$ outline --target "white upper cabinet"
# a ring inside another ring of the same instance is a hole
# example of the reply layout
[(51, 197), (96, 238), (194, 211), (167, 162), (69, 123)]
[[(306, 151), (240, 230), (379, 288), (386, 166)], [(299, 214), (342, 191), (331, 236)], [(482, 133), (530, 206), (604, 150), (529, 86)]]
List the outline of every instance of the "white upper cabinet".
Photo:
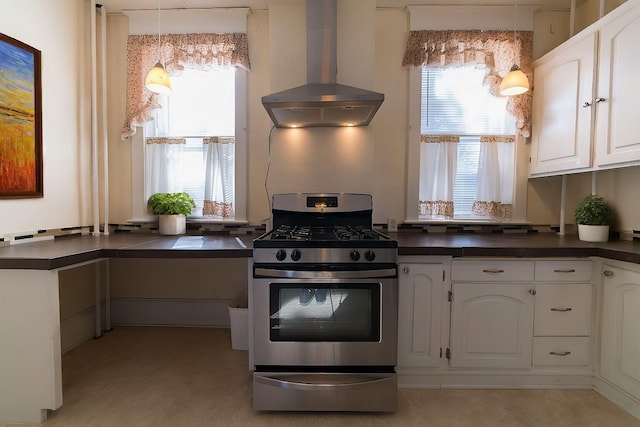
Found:
[(640, 38), (640, 1), (631, 0), (546, 55), (534, 63), (534, 81), (530, 177), (541, 176), (640, 164), (640, 133), (636, 132), (637, 116), (635, 100), (640, 94), (636, 70), (640, 69), (640, 56), (637, 51)]
[(594, 61), (597, 42), (597, 33), (591, 33), (569, 41), (562, 50), (546, 56), (535, 64), (532, 127), (531, 161), (530, 174), (533, 175), (584, 169), (592, 167), (591, 156), (592, 126), (592, 98), (594, 78)]
[(639, 46), (640, 38), (640, 5), (636, 2), (636, 6), (600, 29), (600, 53), (598, 71), (598, 85), (596, 93), (597, 122), (595, 143), (596, 149), (596, 165), (606, 167), (613, 165), (640, 161), (640, 132), (638, 132), (638, 100), (640, 100), (640, 82), (637, 77), (640, 64)]

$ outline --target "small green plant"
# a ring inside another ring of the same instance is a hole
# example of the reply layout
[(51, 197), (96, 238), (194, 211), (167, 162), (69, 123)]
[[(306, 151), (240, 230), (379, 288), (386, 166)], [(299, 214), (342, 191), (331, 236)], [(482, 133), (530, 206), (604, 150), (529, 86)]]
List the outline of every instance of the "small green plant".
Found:
[(187, 216), (191, 214), (191, 212), (195, 207), (195, 203), (191, 196), (183, 192), (179, 192), (175, 193), (154, 193), (148, 200), (147, 205), (154, 215), (177, 215), (181, 214)]
[(575, 212), (575, 218), (576, 224), (591, 225), (611, 225), (613, 218), (613, 212), (612, 210), (603, 198), (595, 195), (588, 195), (580, 202)]

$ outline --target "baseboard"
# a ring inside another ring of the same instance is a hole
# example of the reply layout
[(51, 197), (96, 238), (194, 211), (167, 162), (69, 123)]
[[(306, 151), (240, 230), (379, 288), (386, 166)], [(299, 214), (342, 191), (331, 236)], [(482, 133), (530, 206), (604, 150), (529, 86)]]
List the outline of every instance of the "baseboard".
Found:
[(594, 390), (636, 418), (640, 420), (640, 400), (630, 395), (601, 377), (595, 375), (594, 380)]
[[(61, 350), (63, 354), (84, 342), (95, 337), (95, 305), (81, 312), (76, 314), (69, 318), (61, 321)], [(106, 324), (105, 315), (105, 304), (103, 301), (101, 308), (101, 319), (102, 325)]]
[(485, 372), (458, 372), (446, 371), (418, 374), (414, 372), (404, 372), (398, 369), (398, 385), (402, 388), (499, 388), (522, 389), (593, 389), (593, 378), (591, 373), (570, 374), (525, 372), (512, 372), (506, 373), (493, 370)]
[(202, 327), (230, 327), (230, 321), (228, 308), (231, 300), (175, 299), (159, 299), (111, 298), (111, 322), (113, 326), (179, 326)]

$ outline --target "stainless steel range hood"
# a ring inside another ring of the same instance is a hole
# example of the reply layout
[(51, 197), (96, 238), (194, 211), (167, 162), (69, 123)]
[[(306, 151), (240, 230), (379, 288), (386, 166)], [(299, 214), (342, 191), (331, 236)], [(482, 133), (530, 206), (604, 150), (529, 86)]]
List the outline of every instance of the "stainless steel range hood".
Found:
[(277, 128), (364, 126), (368, 125), (384, 100), (384, 94), (336, 83), (337, 67), (336, 61), (337, 5), (336, 0), (307, 0), (307, 84), (261, 97), (263, 105)]

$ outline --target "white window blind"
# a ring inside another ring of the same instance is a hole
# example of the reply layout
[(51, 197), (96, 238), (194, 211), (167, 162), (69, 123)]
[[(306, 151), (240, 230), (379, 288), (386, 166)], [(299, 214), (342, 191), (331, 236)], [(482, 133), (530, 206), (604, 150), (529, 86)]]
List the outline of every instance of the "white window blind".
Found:
[(470, 65), (460, 67), (442, 69), (422, 67), (421, 107), (421, 134), (486, 135), (513, 135), (515, 127), (515, 118), (506, 112), (507, 97), (497, 97), (490, 94), (487, 87), (482, 84), (487, 70)]

